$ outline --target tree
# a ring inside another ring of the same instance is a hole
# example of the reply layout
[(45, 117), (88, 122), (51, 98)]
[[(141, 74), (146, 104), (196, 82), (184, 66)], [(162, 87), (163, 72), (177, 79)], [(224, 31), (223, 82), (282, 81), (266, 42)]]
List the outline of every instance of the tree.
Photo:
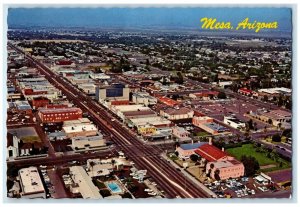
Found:
[(227, 97), (225, 93), (221, 91), (220, 93), (219, 91), (218, 98), (221, 99), (226, 99)]
[(113, 169), (115, 166), (116, 160), (112, 159), (111, 162)]
[(193, 162), (197, 162), (199, 158), (196, 154), (192, 154), (191, 156), (190, 154), (190, 158)]
[(219, 169), (216, 169), (214, 173), (214, 177), (218, 182), (220, 179), (220, 175), (219, 177), (220, 171)]
[(253, 120), (251, 118), (248, 122), (248, 126), (250, 130), (253, 130), (254, 128), (253, 124)]
[(242, 162), (245, 168), (245, 175), (248, 176), (253, 176), (260, 168), (259, 164), (255, 157), (250, 156), (246, 156), (244, 154), (241, 158), (241, 162)]
[(272, 136), (272, 141), (275, 142), (281, 142), (281, 136), (278, 134), (276, 134)]
[(178, 71), (177, 76), (175, 80), (175, 83), (180, 84), (182, 84), (184, 81), (183, 76), (181, 72), (179, 72)]
[(107, 197), (111, 195), (110, 191), (106, 189), (102, 189), (101, 188), (100, 193), (103, 197)]
[(282, 123), (278, 123), (277, 127), (279, 128), (277, 129), (280, 129), (282, 125)]
[(253, 123), (254, 127), (254, 130), (257, 131), (257, 122), (255, 122)]
[(93, 167), (97, 164), (93, 161), (92, 162), (91, 160), (90, 165), (92, 171), (93, 177), (94, 175)]
[(272, 125), (273, 122), (272, 119), (268, 119), (268, 124)]
[(123, 194), (122, 197), (123, 198), (127, 198), (131, 199), (132, 197), (130, 193), (128, 192), (127, 192)]

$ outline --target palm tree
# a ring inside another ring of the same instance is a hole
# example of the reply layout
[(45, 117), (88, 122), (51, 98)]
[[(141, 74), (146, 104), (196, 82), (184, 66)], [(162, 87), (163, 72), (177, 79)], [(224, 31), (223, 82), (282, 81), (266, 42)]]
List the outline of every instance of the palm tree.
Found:
[(253, 123), (254, 127), (255, 132), (257, 129), (257, 123), (255, 122)]
[(112, 158), (111, 163), (114, 171), (115, 164), (117, 162), (113, 159)]
[(92, 170), (92, 176), (94, 176), (94, 174), (93, 167), (97, 164), (93, 161), (91, 161), (90, 164), (90, 166)]
[(282, 123), (278, 123), (277, 127), (279, 128), (277, 129), (280, 129), (282, 125)]

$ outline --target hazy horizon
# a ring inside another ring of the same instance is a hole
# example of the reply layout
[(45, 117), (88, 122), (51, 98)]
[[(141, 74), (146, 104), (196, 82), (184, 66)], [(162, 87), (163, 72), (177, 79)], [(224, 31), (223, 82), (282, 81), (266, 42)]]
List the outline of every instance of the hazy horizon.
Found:
[(9, 29), (21, 27), (65, 27), (106, 28), (119, 28), (123, 29), (134, 28), (163, 28), (161, 29), (188, 28), (194, 30), (201, 30), (200, 19), (204, 17), (215, 18), (219, 21), (229, 21), (235, 25), (239, 22), (248, 17), (250, 21), (256, 21), (269, 22), (278, 21), (278, 29), (271, 32), (286, 32), (290, 33), (292, 29), (292, 25), (291, 8), (240, 8), (236, 7), (232, 8), (222, 7), (194, 7), (186, 8), (182, 7), (170, 8), (161, 7), (161, 8), (111, 8), (66, 8), (9, 8), (7, 20)]

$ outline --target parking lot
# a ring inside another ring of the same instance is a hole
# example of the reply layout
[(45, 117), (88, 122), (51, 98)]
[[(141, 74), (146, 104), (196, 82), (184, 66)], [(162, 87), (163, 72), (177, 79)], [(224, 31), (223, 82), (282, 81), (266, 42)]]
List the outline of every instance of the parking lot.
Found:
[(212, 182), (206, 181), (204, 184), (211, 190), (219, 196), (217, 197), (223, 198), (227, 197), (238, 198), (248, 198), (253, 196), (253, 195), (257, 196), (261, 196), (267, 192), (274, 192), (279, 191), (272, 184), (266, 183), (261, 183), (261, 184), (254, 180), (253, 178), (243, 177), (244, 178), (229, 179), (222, 181), (216, 181)]

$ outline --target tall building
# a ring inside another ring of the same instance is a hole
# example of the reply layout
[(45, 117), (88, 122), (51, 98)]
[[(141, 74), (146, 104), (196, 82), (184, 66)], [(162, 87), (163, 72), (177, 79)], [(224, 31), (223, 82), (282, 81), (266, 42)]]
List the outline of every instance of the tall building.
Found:
[(124, 100), (129, 101), (129, 90), (130, 92), (128, 85), (125, 85), (120, 83), (116, 83), (108, 86), (97, 86), (96, 89), (96, 98), (99, 102), (112, 101), (119, 100), (120, 101)]

